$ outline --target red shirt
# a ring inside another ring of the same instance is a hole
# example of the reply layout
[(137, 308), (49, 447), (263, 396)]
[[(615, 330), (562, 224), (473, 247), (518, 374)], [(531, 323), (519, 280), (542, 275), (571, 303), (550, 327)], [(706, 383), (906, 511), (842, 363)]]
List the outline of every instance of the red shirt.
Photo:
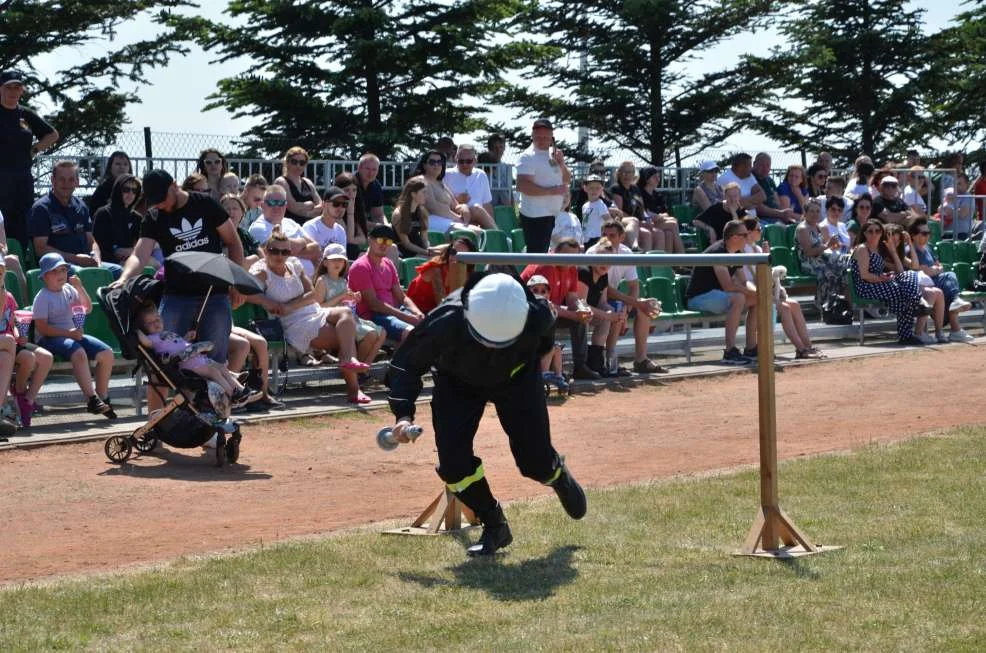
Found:
[(565, 299), (568, 294), (577, 292), (578, 285), (577, 268), (573, 266), (568, 266), (528, 265), (521, 273), (521, 277), (526, 283), (533, 275), (541, 275), (547, 279), (550, 290), (550, 301), (557, 306), (567, 306)]
[[(980, 176), (975, 182), (969, 192), (974, 195), (986, 195), (986, 177)], [(975, 201), (976, 211), (979, 215), (979, 219), (986, 219), (986, 215), (983, 214), (983, 207), (986, 203), (986, 199), (980, 198), (976, 198)]]

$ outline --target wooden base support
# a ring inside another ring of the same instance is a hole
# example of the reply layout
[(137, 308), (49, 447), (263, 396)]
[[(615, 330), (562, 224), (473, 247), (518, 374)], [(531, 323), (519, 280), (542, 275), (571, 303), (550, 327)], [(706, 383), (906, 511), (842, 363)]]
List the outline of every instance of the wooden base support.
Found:
[(747, 538), (741, 550), (734, 555), (772, 558), (779, 559), (801, 557), (838, 549), (843, 547), (835, 546), (824, 546), (813, 544), (793, 523), (783, 510), (776, 506), (770, 507), (764, 506), (759, 509)]
[(436, 497), (414, 521), (411, 526), (383, 531), (384, 534), (405, 535), (434, 535), (456, 533), (479, 527), (481, 524), (473, 511), (456, 498), (452, 492), (446, 488)]

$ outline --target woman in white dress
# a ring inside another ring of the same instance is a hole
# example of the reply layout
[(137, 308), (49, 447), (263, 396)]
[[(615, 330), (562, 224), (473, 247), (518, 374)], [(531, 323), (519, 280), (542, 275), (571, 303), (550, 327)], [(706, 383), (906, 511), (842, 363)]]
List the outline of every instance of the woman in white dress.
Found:
[(353, 313), (347, 308), (324, 308), (318, 305), (312, 285), (297, 258), (291, 257), (288, 239), (276, 225), (265, 247), (266, 256), (251, 267), (250, 271), (264, 289), (264, 295), (256, 300), (270, 313), (279, 317), (287, 344), (308, 357), (313, 349), (332, 351), (338, 350), (339, 366), (348, 391), (348, 400), (352, 403), (368, 403), (371, 399), (360, 390), (357, 375), (369, 369), (369, 365), (358, 360), (356, 345), (356, 323)]

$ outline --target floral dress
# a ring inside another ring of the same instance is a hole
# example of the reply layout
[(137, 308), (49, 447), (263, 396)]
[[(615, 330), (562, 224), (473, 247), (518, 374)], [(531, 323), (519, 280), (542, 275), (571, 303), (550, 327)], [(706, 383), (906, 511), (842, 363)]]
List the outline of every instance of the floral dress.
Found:
[[(870, 283), (862, 279), (856, 258), (852, 257), (850, 266), (857, 291), (862, 298), (880, 300), (886, 303), (891, 313), (897, 315), (897, 338), (902, 341), (913, 337), (913, 331), (915, 310), (921, 297), (921, 291), (916, 271), (908, 270), (895, 274), (890, 281), (882, 283)], [(881, 274), (884, 269), (884, 260), (879, 253), (867, 250), (869, 255), (868, 270), (871, 274)]]
[[(823, 251), (819, 256), (813, 257), (808, 256), (800, 245), (800, 241), (795, 238), (795, 248), (802, 272), (809, 272), (815, 274), (817, 283), (815, 303), (819, 311), (832, 296), (842, 294), (844, 272), (848, 269), (851, 253), (843, 254), (827, 251)], [(811, 246), (816, 248), (822, 244), (822, 237), (820, 231), (809, 228), (807, 229)]]

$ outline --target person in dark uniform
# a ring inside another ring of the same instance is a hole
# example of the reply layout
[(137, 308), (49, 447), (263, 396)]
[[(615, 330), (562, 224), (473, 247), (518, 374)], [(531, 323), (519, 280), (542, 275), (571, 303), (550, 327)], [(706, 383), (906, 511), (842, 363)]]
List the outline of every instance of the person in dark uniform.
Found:
[(512, 453), (522, 475), (553, 487), (568, 515), (577, 520), (585, 515), (587, 507), (585, 494), (551, 444), (548, 413), (537, 360), (553, 346), (554, 313), (544, 300), (535, 298), (512, 276), (501, 273), (475, 273), (461, 290), (452, 293), (416, 327), (392, 357), (388, 374), (390, 407), (398, 421), (392, 433), (399, 442), (409, 442), (406, 432), (414, 420), (416, 400), (422, 388), (421, 376), (432, 369), (435, 381), (431, 406), (439, 461), (437, 472), (450, 490), (477, 515), (485, 528), (479, 542), (466, 550), (469, 555), (490, 555), (512, 543), (512, 535), (502, 510), (491, 490), (480, 458), (473, 454), (473, 441), (487, 402), (493, 402), (510, 443)]
[(24, 78), (19, 71), (9, 70), (0, 73), (0, 213), (4, 216), (7, 238), (16, 238), (25, 249), (27, 242), (26, 221), (34, 200), (34, 181), (31, 168), (33, 159), (37, 154), (57, 142), (59, 135), (55, 129), (33, 111), (18, 104), (25, 91)]

